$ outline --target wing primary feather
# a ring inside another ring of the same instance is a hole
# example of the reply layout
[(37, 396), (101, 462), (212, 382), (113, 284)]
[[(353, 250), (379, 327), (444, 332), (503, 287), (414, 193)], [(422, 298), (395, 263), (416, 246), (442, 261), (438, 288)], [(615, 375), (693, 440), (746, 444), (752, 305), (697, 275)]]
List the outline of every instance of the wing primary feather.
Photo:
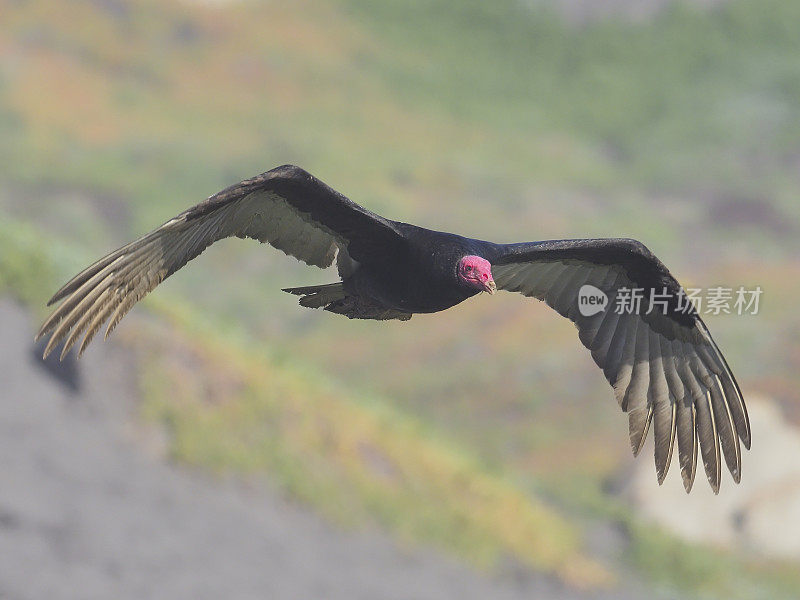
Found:
[(675, 418), (673, 398), (670, 393), (665, 374), (665, 363), (662, 351), (661, 336), (650, 330), (649, 354), (650, 358), (650, 385), (648, 391), (648, 405), (654, 408), (654, 456), (657, 475), (659, 484), (662, 483), (669, 467), (674, 439), (674, 428)]
[(141, 298), (144, 294), (136, 292), (126, 294), (116, 307), (110, 318), (104, 335), (104, 339), (107, 340), (110, 335), (122, 319)]
[(107, 276), (113, 273), (115, 281), (120, 279), (147, 258), (155, 239), (151, 237), (150, 241), (135, 248), (131, 254), (118, 256), (89, 278), (84, 279), (82, 284), (70, 293), (59, 306), (42, 325), (36, 337), (36, 341), (55, 328), (58, 323), (74, 310), (75, 306), (79, 304), (83, 299), (103, 281), (110, 282)]
[[(713, 443), (705, 433), (704, 427), (710, 424), (710, 420), (705, 418), (701, 420), (699, 407), (706, 404), (705, 393), (692, 372), (686, 356), (686, 343), (675, 341), (673, 345), (675, 364), (686, 391), (684, 402), (691, 406), (692, 424), (692, 460), (690, 473), (687, 465), (682, 461), (682, 472), (685, 488), (687, 484), (687, 479), (690, 475), (688, 487), (690, 489), (695, 476), (698, 451), (704, 448), (704, 467), (707, 462), (707, 458), (714, 456), (709, 444), (718, 443), (714, 429), (709, 428), (713, 434)], [(717, 445), (716, 453), (720, 449)], [(709, 479), (713, 489), (713, 482)], [(704, 442), (706, 446), (701, 446)]]
[[(721, 437), (723, 452), (727, 465), (735, 482), (740, 484), (741, 476), (741, 451), (739, 441), (736, 430), (736, 426), (731, 409), (731, 400), (726, 397), (719, 375), (714, 375), (716, 389), (717, 389), (722, 401), (715, 404), (715, 410), (721, 414), (715, 415), (717, 422), (721, 422), (725, 425), (721, 430), (720, 438)], [(721, 433), (724, 427), (725, 433)]]
[(718, 383), (719, 379), (700, 359), (698, 355), (694, 354), (689, 358), (689, 363), (697, 379), (707, 391), (707, 396), (711, 402), (713, 420), (726, 463), (735, 480), (738, 481), (740, 468), (740, 454), (739, 441), (735, 429), (735, 425), (728, 406), (728, 402), (721, 387)]
[(84, 297), (88, 293), (101, 281), (105, 279), (109, 271), (122, 257), (118, 257), (117, 259), (89, 278), (84, 281), (73, 293), (62, 302), (45, 321), (40, 328), (35, 339), (39, 339), (57, 327), (61, 322)]
[(52, 296), (46, 305), (50, 306), (62, 299), (71, 294), (79, 288), (89, 279), (93, 277), (100, 271), (104, 269), (111, 263), (129, 251), (134, 250), (137, 245), (146, 243), (150, 241), (151, 233), (110, 253), (83, 270), (71, 279), (65, 284)]
[[(101, 293), (103, 289), (101, 285), (97, 285), (88, 291), (88, 293), (69, 312), (58, 324), (53, 332), (49, 341), (44, 350), (44, 359), (48, 356), (62, 339), (66, 336), (72, 326), (81, 316), (81, 311), (89, 306)], [(106, 278), (111, 277), (111, 275), (107, 275)]]
[(719, 440), (712, 405), (711, 394), (708, 389), (704, 389), (702, 397), (696, 400), (697, 418), (697, 427), (701, 453), (708, 480), (715, 494), (719, 493), (721, 469), (721, 463)]
[(645, 323), (639, 319), (635, 319), (638, 320), (634, 354), (634, 360), (630, 382), (624, 395), (622, 409), (627, 412), (630, 409), (634, 409), (647, 402), (647, 391), (649, 387), (649, 329)]
[(87, 347), (108, 317), (114, 310), (119, 300), (118, 297), (118, 291), (114, 291), (115, 298), (105, 304), (102, 309), (97, 314), (89, 325), (78, 350), (78, 357), (81, 357), (85, 351)]
[[(633, 373), (637, 335), (637, 331), (640, 325), (640, 319), (632, 315), (625, 315), (627, 327), (622, 338), (619, 343), (619, 358), (616, 362), (609, 361), (605, 370), (607, 378), (612, 382), (616, 397), (621, 408), (626, 411), (624, 400)], [(612, 344), (612, 350), (617, 350), (613, 346), (617, 344), (617, 334)]]
[(642, 321), (637, 327), (635, 358), (631, 379), (623, 399), (623, 408), (629, 415), (629, 430), (631, 446), (633, 450), (634, 456), (638, 455), (644, 443), (649, 428), (653, 413), (653, 406), (648, 401), (648, 392), (650, 380), (649, 371), (649, 331)]
[(655, 405), (653, 422), (655, 445), (654, 455), (658, 484), (662, 484), (669, 470), (674, 446), (676, 430), (677, 403), (671, 396), (668, 401)]
[(659, 335), (664, 373), (665, 378), (670, 392), (674, 399), (679, 400), (685, 396), (685, 387), (679, 375), (674, 352), (674, 342)]
[(723, 356), (710, 336), (705, 331), (704, 333), (711, 346), (698, 345), (698, 351), (702, 360), (710, 367), (717, 367), (712, 370), (720, 377), (720, 385), (728, 401), (735, 425), (735, 430), (746, 448), (750, 449), (751, 434), (748, 414), (741, 391)]
[(83, 313), (70, 330), (69, 334), (64, 342), (60, 357), (60, 361), (64, 358), (86, 328), (96, 315), (101, 312), (107, 302), (106, 298), (111, 292), (110, 287), (104, 287), (101, 292), (91, 304), (91, 306)]
[(679, 459), (683, 484), (687, 494), (691, 491), (695, 477), (697, 458), (698, 442), (696, 430), (695, 409), (691, 398), (688, 394), (677, 405), (677, 419), (676, 428), (678, 441)]
[(640, 406), (628, 411), (629, 421), (629, 433), (634, 457), (638, 456), (646, 440), (647, 434), (653, 418), (654, 408), (651, 404), (650, 406)]

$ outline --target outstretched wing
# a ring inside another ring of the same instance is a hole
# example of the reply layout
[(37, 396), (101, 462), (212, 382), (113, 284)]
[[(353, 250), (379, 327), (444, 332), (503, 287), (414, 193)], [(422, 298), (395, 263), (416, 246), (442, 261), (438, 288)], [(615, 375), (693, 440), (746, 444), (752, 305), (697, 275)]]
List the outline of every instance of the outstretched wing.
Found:
[(332, 264), (338, 253), (346, 253), (349, 258), (364, 263), (393, 252), (403, 239), (389, 221), (359, 206), (298, 167), (288, 165), (274, 169), (230, 187), (178, 215), (155, 230), (100, 259), (65, 284), (47, 304), (63, 301), (41, 327), (36, 339), (53, 332), (44, 352), (46, 357), (65, 337), (62, 358), (84, 333), (79, 353), (83, 352), (103, 323), (110, 319), (106, 337), (135, 303), (214, 242), (232, 236), (253, 238), (265, 242), (310, 265), (326, 268)]
[[(629, 417), (629, 435), (634, 454), (638, 454), (645, 440), (650, 424), (654, 424), (656, 469), (659, 483), (663, 481), (670, 463), (676, 436), (684, 485), (688, 493), (693, 483), (697, 460), (698, 442), (708, 480), (716, 494), (720, 483), (720, 447), (733, 478), (738, 484), (741, 474), (740, 439), (746, 448), (750, 448), (750, 428), (744, 400), (735, 378), (705, 325), (685, 296), (681, 287), (661, 262), (641, 242), (625, 239), (599, 239), (595, 240), (566, 240), (494, 246), (491, 260), (494, 278), (499, 289), (518, 292), (543, 301), (576, 324), (580, 339), (613, 387), (618, 401)], [(601, 290), (608, 298), (605, 309), (591, 315), (591, 306), (578, 304), (581, 288), (588, 285)]]

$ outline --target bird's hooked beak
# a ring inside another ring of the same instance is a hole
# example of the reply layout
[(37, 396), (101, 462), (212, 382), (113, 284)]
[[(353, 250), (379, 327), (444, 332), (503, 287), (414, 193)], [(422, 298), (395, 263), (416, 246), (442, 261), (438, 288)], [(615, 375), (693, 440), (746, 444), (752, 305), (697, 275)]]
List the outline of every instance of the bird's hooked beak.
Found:
[(492, 295), (496, 293), (497, 287), (494, 281), (491, 270), (491, 264), (488, 260), (476, 255), (469, 255), (460, 259), (456, 271), (456, 275), (461, 285), (465, 285), (471, 288), (486, 292)]

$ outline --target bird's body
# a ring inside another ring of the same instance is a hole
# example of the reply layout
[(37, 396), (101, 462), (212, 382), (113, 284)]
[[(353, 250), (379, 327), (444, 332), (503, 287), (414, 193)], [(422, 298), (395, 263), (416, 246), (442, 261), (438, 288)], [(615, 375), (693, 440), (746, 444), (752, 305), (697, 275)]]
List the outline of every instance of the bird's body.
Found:
[[(677, 441), (683, 482), (688, 492), (694, 479), (698, 450), (713, 490), (719, 489), (722, 456), (737, 483), (741, 474), (740, 440), (749, 449), (750, 429), (744, 401), (735, 378), (705, 326), (666, 267), (642, 243), (627, 239), (566, 240), (501, 244), (467, 238), (386, 219), (359, 206), (299, 168), (287, 164), (230, 187), (178, 215), (154, 231), (104, 257), (74, 277), (50, 301), (63, 301), (43, 325), (38, 335), (52, 334), (45, 355), (64, 339), (63, 357), (82, 335), (81, 354), (103, 323), (110, 320), (106, 336), (139, 299), (217, 240), (230, 236), (249, 237), (265, 242), (306, 263), (323, 268), (336, 264), (341, 281), (325, 285), (284, 289), (300, 297), (300, 304), (360, 319), (407, 320), (414, 314), (444, 311), (484, 291), (508, 290), (542, 300), (577, 325), (580, 339), (608, 379), (623, 410), (629, 414), (629, 437), (635, 454), (640, 450), (652, 422), (654, 426), (656, 467), (660, 484), (665, 476)], [(626, 313), (612, 309), (629, 291), (638, 289), (651, 303)], [(607, 304), (603, 310), (584, 311), (579, 298), (587, 287), (605, 297)]]
[[(349, 300), (331, 307), (332, 312), (338, 312), (342, 304), (352, 304), (362, 309), (342, 313), (351, 318), (374, 319), (396, 318), (405, 320), (415, 313), (433, 313), (447, 309), (479, 293), (480, 289), (468, 288), (460, 284), (457, 275), (458, 262), (465, 256), (473, 255), (487, 244), (452, 234), (435, 231), (399, 222), (390, 222), (403, 238), (403, 243), (391, 255), (383, 256), (358, 264), (348, 272), (340, 272), (343, 292)], [(313, 286), (309, 288), (290, 288), (294, 294), (299, 289), (313, 291)], [(377, 317), (384, 314), (393, 316)]]

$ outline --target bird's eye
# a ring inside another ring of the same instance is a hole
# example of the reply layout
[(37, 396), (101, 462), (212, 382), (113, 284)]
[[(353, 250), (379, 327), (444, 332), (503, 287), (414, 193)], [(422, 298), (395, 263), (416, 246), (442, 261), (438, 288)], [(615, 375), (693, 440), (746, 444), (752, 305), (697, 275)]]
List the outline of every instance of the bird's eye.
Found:
[(472, 271), (472, 267), (470, 266), (466, 266), (465, 269), (466, 272), (470, 272)]

